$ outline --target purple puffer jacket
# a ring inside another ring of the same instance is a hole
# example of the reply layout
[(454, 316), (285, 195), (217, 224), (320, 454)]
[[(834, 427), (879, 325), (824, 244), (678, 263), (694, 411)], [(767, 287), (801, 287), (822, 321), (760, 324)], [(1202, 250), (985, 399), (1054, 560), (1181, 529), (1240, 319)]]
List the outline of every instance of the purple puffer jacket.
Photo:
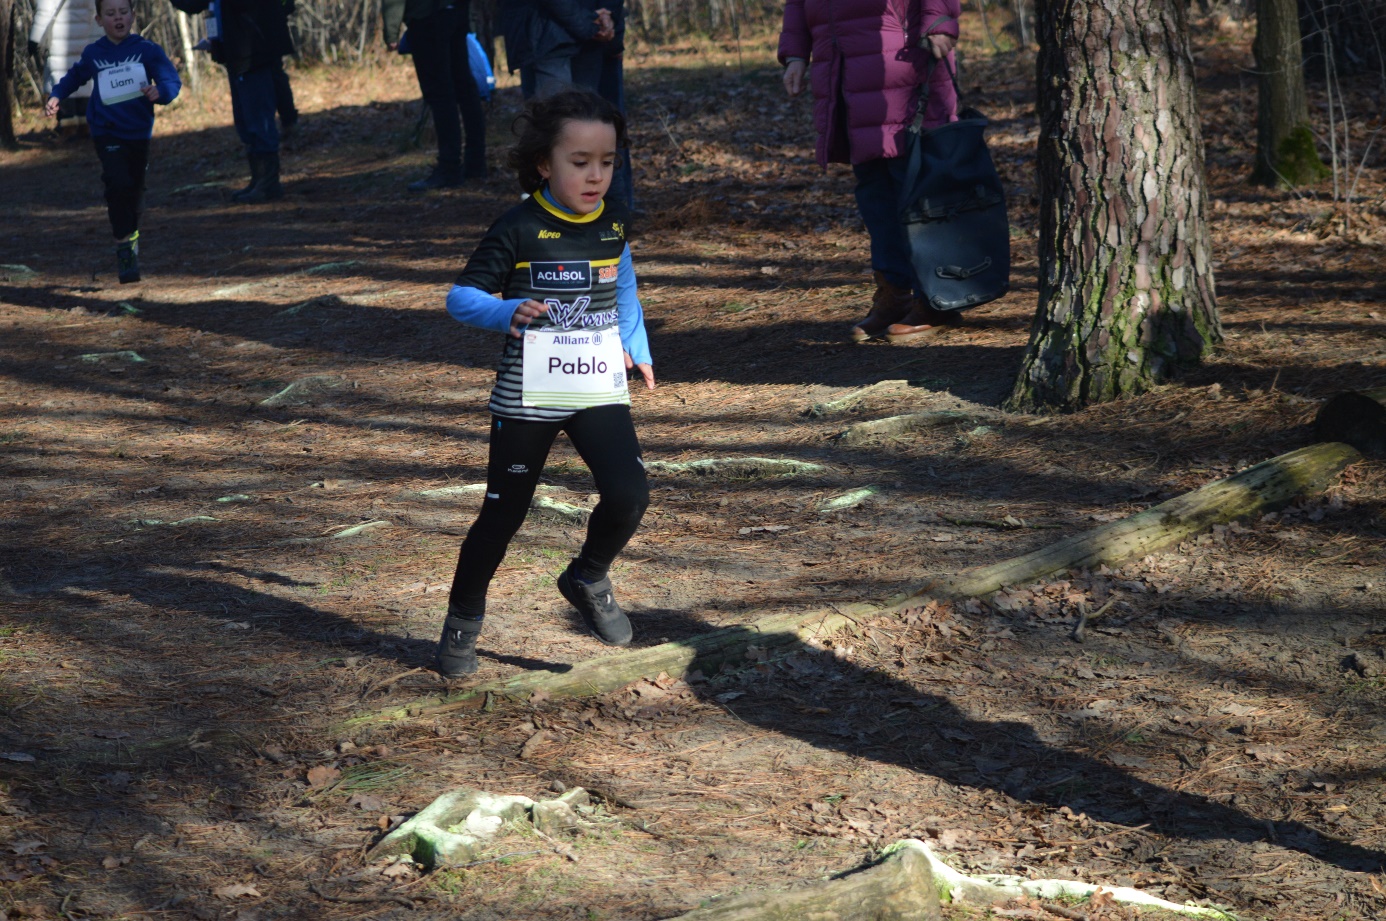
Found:
[[(781, 64), (795, 57), (810, 61), (809, 79), (815, 99), (815, 126), (818, 133), (817, 160), (825, 167), (829, 162), (858, 163), (904, 153), (903, 132), (915, 118), (918, 88), (924, 79), (932, 53), (918, 46), (923, 35), (939, 33), (957, 37), (960, 0), (787, 0), (778, 51)], [(934, 127), (956, 119), (957, 97), (951, 79), (941, 64), (934, 68), (924, 126)]]

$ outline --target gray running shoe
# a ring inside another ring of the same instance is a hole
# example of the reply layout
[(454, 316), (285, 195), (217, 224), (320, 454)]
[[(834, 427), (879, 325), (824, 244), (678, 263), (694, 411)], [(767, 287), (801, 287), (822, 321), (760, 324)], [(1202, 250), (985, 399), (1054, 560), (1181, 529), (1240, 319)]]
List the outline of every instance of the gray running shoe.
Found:
[(632, 627), (627, 617), (615, 601), (609, 577), (594, 583), (583, 582), (574, 574), (576, 560), (557, 578), (557, 585), (562, 595), (577, 609), (589, 631), (604, 643), (614, 646), (624, 646), (629, 644), (633, 637)]
[(477, 673), (479, 666), (476, 651), (477, 639), (484, 621), (447, 616), (437, 652), (437, 670), (445, 678), (465, 677)]

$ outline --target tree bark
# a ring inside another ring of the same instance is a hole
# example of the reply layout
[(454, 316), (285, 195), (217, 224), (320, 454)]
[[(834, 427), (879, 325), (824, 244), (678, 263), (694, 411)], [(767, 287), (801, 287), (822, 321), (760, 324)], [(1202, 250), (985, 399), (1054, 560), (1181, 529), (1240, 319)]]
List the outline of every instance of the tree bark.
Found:
[(14, 95), (13, 90), (13, 75), (15, 71), (15, 63), (13, 59), (15, 42), (14, 29), (16, 18), (16, 9), (13, 0), (0, 0), (0, 149), (15, 150), (19, 145), (14, 131), (13, 120)]
[(1325, 177), (1328, 171), (1318, 154), (1310, 125), (1303, 67), (1303, 52), (1297, 0), (1257, 0), (1257, 30), (1253, 48), (1258, 76), (1258, 143), (1252, 181), (1262, 185), (1292, 187), (1311, 183)]
[(1183, 0), (1041, 0), (1039, 10), (1038, 86), (1041, 128), (1038, 155), (1041, 214), (1039, 306), (1021, 371), (1010, 400), (1010, 408), (1024, 411), (1069, 410), (1138, 393), (1196, 363), (1221, 339), (1206, 222), (1202, 148)]

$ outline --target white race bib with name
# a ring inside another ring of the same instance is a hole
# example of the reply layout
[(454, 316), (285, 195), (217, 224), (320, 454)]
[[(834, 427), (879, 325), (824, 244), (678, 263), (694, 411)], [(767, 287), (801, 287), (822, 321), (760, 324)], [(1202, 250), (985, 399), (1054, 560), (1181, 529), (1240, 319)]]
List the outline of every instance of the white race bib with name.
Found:
[(102, 102), (108, 106), (124, 102), (141, 96), (143, 88), (149, 84), (143, 63), (136, 61), (104, 69), (99, 72), (96, 80)]
[(539, 330), (527, 330), (524, 335), (522, 405), (533, 407), (575, 409), (629, 402), (623, 351), (617, 329), (601, 331), (546, 328)]

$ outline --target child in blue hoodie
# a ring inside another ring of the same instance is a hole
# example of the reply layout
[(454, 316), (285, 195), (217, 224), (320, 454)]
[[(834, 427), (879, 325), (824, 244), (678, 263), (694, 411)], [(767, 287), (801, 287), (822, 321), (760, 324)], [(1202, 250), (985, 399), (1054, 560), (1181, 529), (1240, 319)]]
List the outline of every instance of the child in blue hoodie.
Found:
[(140, 281), (138, 258), (138, 225), (142, 207), (155, 103), (167, 104), (177, 97), (182, 85), (176, 69), (160, 46), (132, 32), (134, 21), (132, 0), (97, 0), (96, 20), (106, 35), (86, 47), (77, 63), (55, 86), (43, 109), (49, 117), (56, 115), (60, 101), (90, 80), (96, 83), (87, 111), (88, 124), (102, 168), (102, 176), (110, 221), (117, 241), (116, 256), (120, 283)]

